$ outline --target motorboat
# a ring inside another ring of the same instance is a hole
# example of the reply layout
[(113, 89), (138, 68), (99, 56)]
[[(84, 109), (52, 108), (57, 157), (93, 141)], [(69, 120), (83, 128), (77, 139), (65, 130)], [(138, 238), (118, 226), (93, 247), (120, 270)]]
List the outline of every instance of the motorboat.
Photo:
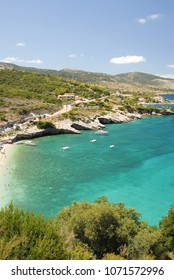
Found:
[(93, 139), (89, 141), (92, 143), (96, 142), (96, 139)]
[(115, 145), (110, 145), (109, 148), (111, 149), (115, 147)]
[(25, 142), (23, 141), (18, 141), (13, 144), (18, 145), (25, 144)]
[(36, 146), (36, 143), (30, 140), (28, 140), (24, 142), (26, 144), (24, 145)]
[(98, 130), (94, 133), (96, 134), (103, 135), (107, 135), (108, 133), (108, 131), (102, 130)]
[(61, 149), (65, 150), (68, 150), (69, 148), (69, 146), (66, 146)]

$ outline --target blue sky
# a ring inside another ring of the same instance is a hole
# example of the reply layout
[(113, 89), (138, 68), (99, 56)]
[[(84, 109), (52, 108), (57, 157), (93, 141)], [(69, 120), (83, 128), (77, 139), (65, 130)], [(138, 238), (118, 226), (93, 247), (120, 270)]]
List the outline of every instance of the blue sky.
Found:
[(0, 0), (0, 9), (1, 13), (0, 20), (0, 61), (8, 62), (20, 65), (33, 67), (55, 69), (72, 68), (89, 71), (115, 74), (133, 71), (138, 71), (168, 76), (174, 78), (174, 38), (173, 34), (174, 18), (174, 0), (4, 0)]

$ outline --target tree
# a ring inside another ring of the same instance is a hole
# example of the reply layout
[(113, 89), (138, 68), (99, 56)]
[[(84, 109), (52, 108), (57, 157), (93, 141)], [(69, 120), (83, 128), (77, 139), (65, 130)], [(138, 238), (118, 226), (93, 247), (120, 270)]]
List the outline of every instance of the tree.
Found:
[(97, 200), (92, 204), (85, 202), (79, 203), (75, 203), (59, 212), (57, 219), (59, 225), (62, 224), (62, 230), (65, 230), (69, 232), (73, 231), (76, 238), (83, 243), (88, 245), (92, 249), (93, 253), (98, 259), (102, 258), (104, 254), (111, 253), (119, 254), (121, 246), (128, 244), (130, 238), (133, 238), (136, 234), (140, 225), (137, 213), (132, 209), (126, 209), (122, 203), (115, 204), (111, 204), (103, 197)]
[(174, 255), (174, 206), (172, 206), (169, 210), (168, 215), (164, 217), (160, 223), (159, 228), (161, 232), (163, 242), (169, 252), (172, 252)]
[(49, 219), (46, 221), (42, 215), (37, 216), (32, 212), (25, 212), (14, 207), (12, 203), (6, 208), (1, 210), (0, 213), (0, 259), (17, 259), (21, 260), (23, 259), (27, 260), (36, 259), (67, 259), (68, 256), (64, 247), (63, 241), (57, 230), (53, 221)]

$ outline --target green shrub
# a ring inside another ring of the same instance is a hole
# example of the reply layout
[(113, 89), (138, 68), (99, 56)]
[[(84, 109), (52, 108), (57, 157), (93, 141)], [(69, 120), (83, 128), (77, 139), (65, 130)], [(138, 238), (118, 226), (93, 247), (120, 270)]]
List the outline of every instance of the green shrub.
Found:
[(46, 220), (41, 216), (37, 216), (32, 212), (25, 212), (16, 208), (11, 204), (6, 208), (1, 210), (0, 213), (0, 259), (9, 260), (16, 259), (21, 260), (25, 259), (26, 260), (49, 259), (47, 260), (56, 259), (66, 259), (67, 257), (65, 252), (63, 243), (62, 239), (58, 233), (53, 221), (50, 219)]
[(37, 128), (40, 129), (50, 129), (53, 128), (51, 129), (56, 128), (54, 124), (50, 122), (46, 122), (38, 121), (36, 124)]

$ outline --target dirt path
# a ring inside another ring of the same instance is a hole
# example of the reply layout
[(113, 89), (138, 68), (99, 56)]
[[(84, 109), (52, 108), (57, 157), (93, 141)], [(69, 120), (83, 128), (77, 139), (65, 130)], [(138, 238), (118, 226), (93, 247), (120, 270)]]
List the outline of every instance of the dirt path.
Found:
[(72, 105), (63, 105), (63, 108), (60, 110), (54, 113), (52, 116), (57, 116), (62, 114), (65, 113), (69, 112), (72, 108)]

